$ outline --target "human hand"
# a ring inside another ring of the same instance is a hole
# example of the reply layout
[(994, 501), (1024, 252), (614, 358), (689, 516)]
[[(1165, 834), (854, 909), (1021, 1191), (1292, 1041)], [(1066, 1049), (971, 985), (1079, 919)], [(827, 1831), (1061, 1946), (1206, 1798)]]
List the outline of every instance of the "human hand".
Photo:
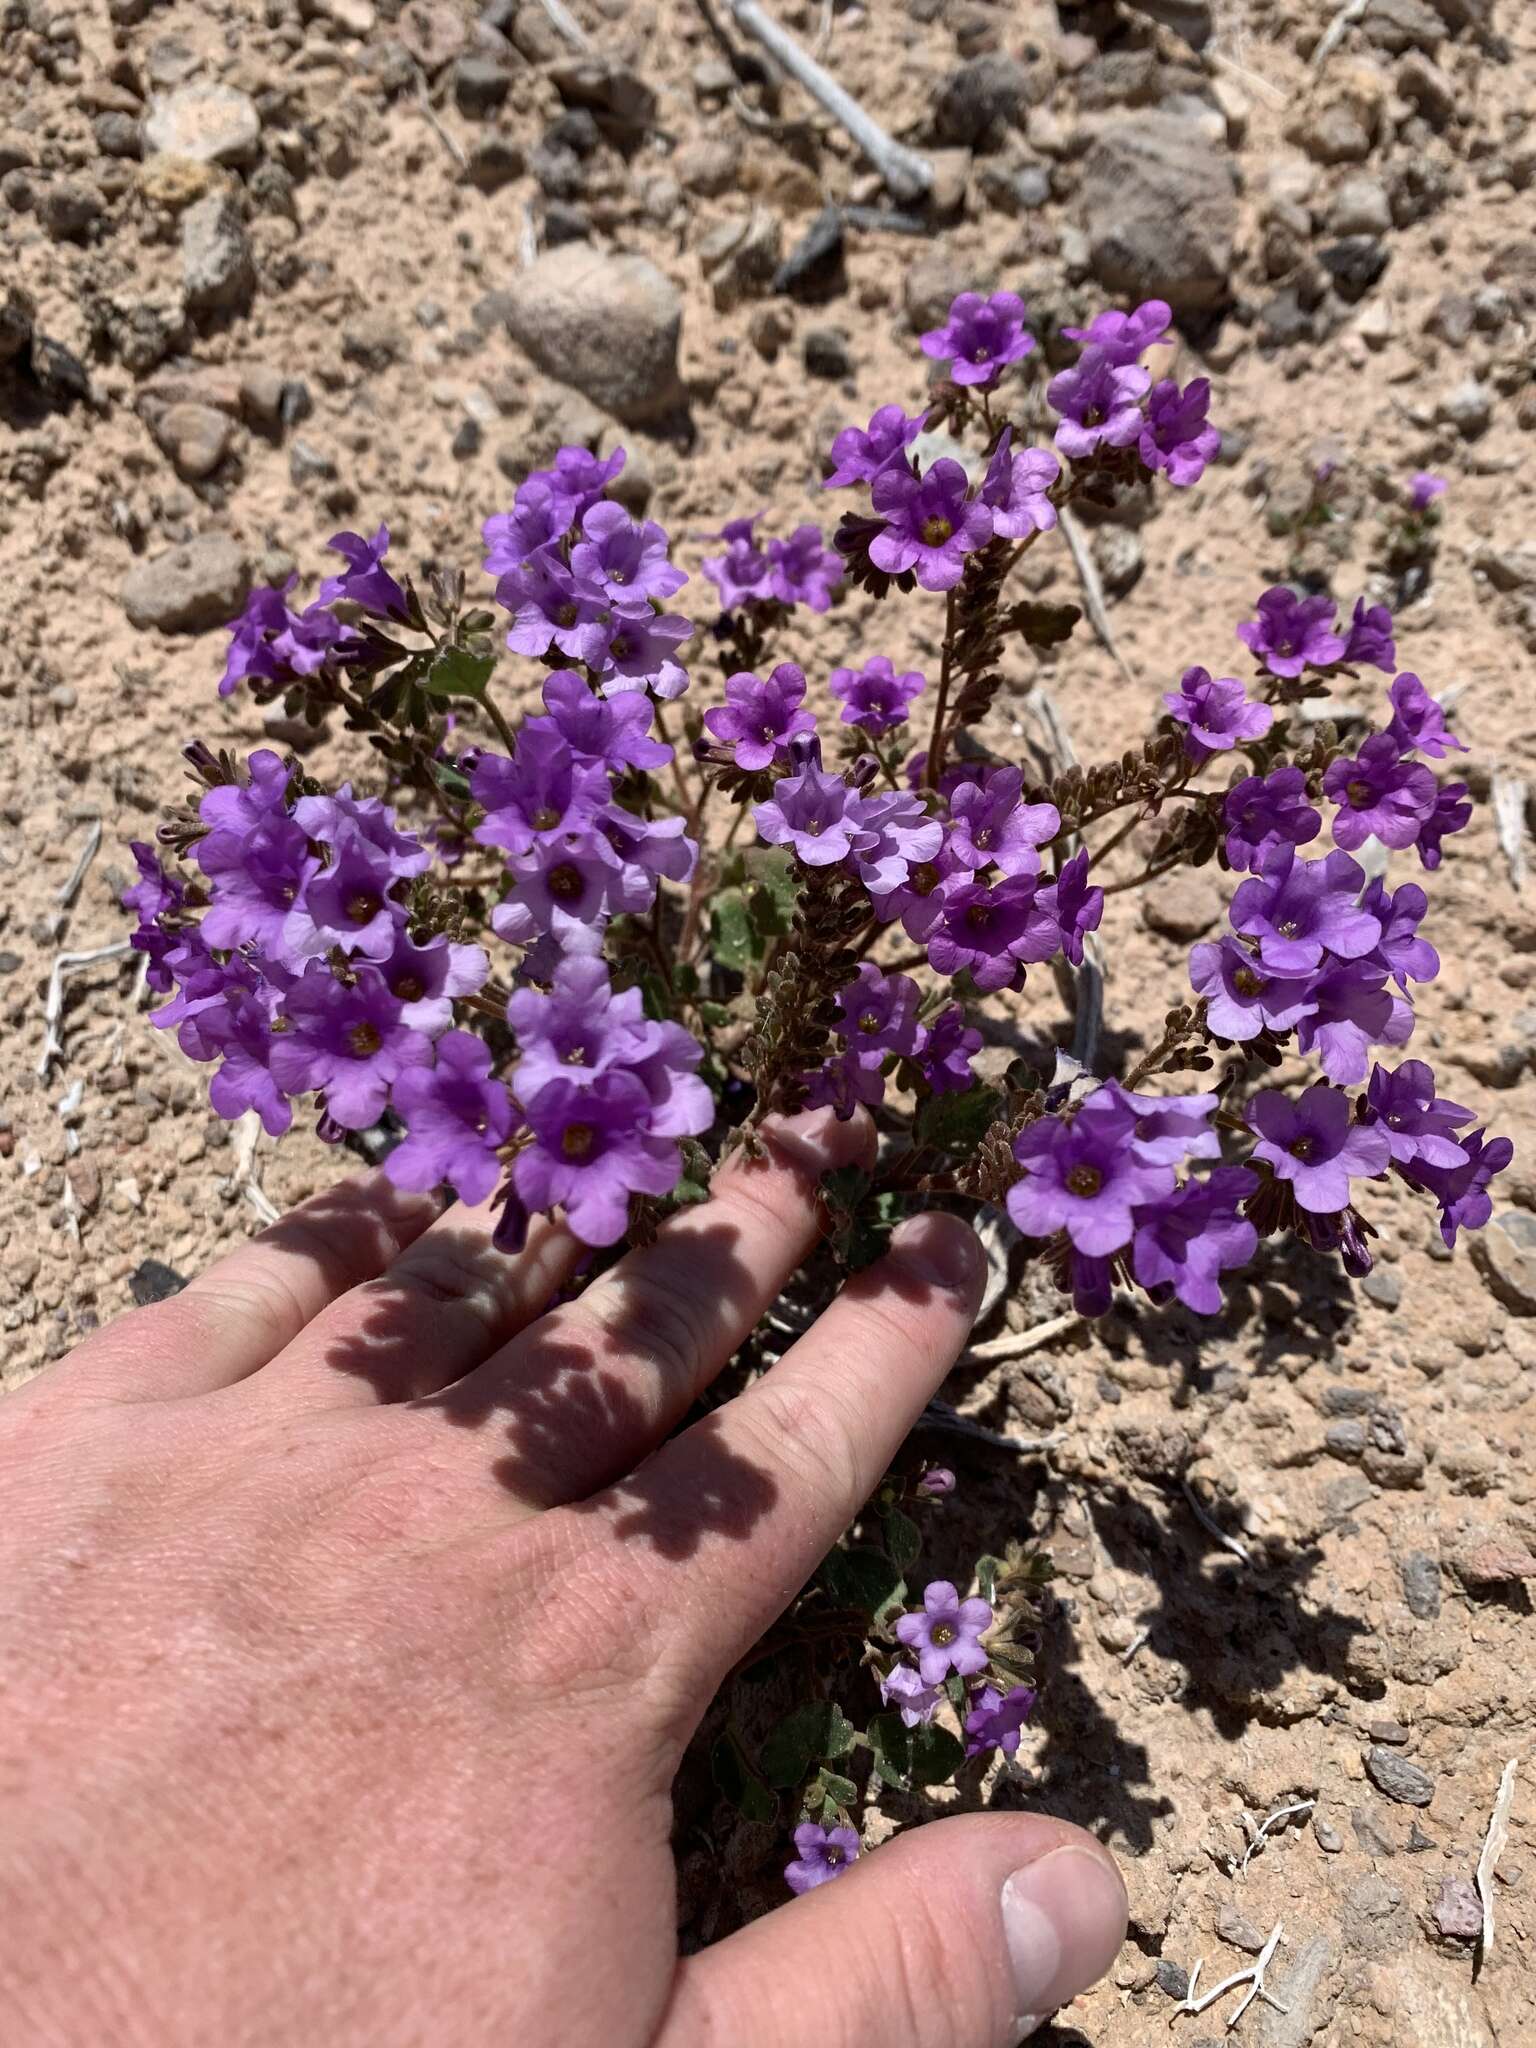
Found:
[(488, 1211), (436, 1210), (369, 1176), (318, 1197), (167, 1301), (109, 1326), (0, 1407), (0, 2002), (9, 2048), (279, 2048), (493, 2043), (653, 2048), (1002, 2048), (1106, 1970), (1125, 1932), (1125, 1894), (1109, 1855), (1080, 1830), (1039, 1815), (954, 1818), (909, 1833), (697, 1957), (677, 1959), (669, 1790), (676, 1765), (720, 1678), (775, 1618), (864, 1502), (969, 1333), (983, 1278), (974, 1234), (938, 1212), (913, 1218), (768, 1375), (675, 1438), (662, 1440), (771, 1303), (814, 1241), (816, 1179), (872, 1146), (870, 1126), (816, 1114), (776, 1127), (766, 1161), (726, 1166), (708, 1203), (681, 1214), (568, 1305), (540, 1314), (583, 1253), (561, 1228), (539, 1221), (516, 1260), (490, 1248)]

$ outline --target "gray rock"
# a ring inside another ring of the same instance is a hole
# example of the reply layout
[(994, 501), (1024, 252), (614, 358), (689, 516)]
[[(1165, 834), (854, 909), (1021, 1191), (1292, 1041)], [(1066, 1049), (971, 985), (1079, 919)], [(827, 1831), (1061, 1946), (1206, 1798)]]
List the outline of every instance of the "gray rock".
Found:
[(1396, 82), (1402, 97), (1415, 107), (1432, 128), (1439, 130), (1449, 122), (1456, 108), (1456, 91), (1447, 75), (1425, 55), (1415, 52), (1404, 56), (1397, 69)]
[(1444, 21), (1427, 0), (1369, 0), (1362, 24), (1367, 40), (1395, 55), (1411, 49), (1432, 54), (1446, 33)]
[(1203, 50), (1215, 30), (1211, 0), (1127, 0), (1132, 10), (1166, 26), (1197, 51)]
[(840, 381), (852, 375), (854, 367), (847, 334), (843, 330), (835, 328), (815, 328), (807, 331), (802, 341), (802, 358), (808, 374), (831, 381)]
[(240, 390), (242, 411), (251, 423), (269, 432), (282, 425), (282, 409), (285, 380), (281, 372), (262, 365), (247, 365), (240, 372)]
[(206, 533), (134, 566), (124, 580), (120, 597), (130, 621), (138, 628), (156, 628), (168, 632), (200, 632), (226, 623), (239, 610), (249, 590), (249, 569), (245, 552), (229, 535)]
[(466, 151), (465, 180), (478, 191), (493, 193), (523, 174), (526, 164), (523, 149), (510, 138), (499, 133), (490, 133), (476, 139)]
[(184, 297), (189, 310), (195, 313), (237, 311), (247, 305), (254, 291), (255, 277), (249, 240), (235, 200), (225, 192), (212, 192), (189, 207), (181, 218), (181, 248)]
[(815, 216), (808, 229), (773, 275), (770, 286), (775, 293), (788, 294), (803, 303), (819, 303), (840, 295), (847, 285), (843, 258), (844, 228), (841, 209), (830, 204)]
[(229, 449), (233, 424), (225, 412), (197, 402), (179, 402), (145, 408), (145, 419), (157, 443), (170, 458), (179, 476), (188, 481), (200, 481), (215, 472)]
[(36, 202), (38, 217), (49, 236), (55, 240), (81, 241), (88, 237), (104, 216), (105, 204), (101, 191), (87, 181), (76, 179), (55, 179), (43, 188)]
[(1344, 1847), (1344, 1840), (1337, 1830), (1315, 1810), (1312, 1819), (1312, 1828), (1314, 1836), (1323, 1852), (1331, 1855), (1341, 1853)]
[(557, 201), (551, 201), (546, 205), (544, 219), (544, 240), (547, 247), (556, 248), (575, 242), (591, 241), (593, 234), (592, 222), (580, 207)]
[(766, 207), (754, 207), (748, 215), (732, 215), (699, 241), (698, 251), (717, 311), (728, 311), (746, 298), (760, 295), (776, 282), (782, 253), (781, 224), (778, 215)]
[(135, 1304), (141, 1307), (169, 1299), (188, 1285), (187, 1278), (163, 1262), (153, 1258), (146, 1258), (137, 1266), (129, 1277), (128, 1283), (131, 1296)]
[(1331, 1424), (1325, 1434), (1325, 1446), (1329, 1454), (1343, 1460), (1354, 1461), (1363, 1456), (1367, 1444), (1366, 1425), (1359, 1420), (1345, 1420)]
[(1435, 1779), (1419, 1766), (1388, 1748), (1373, 1746), (1366, 1754), (1364, 1760), (1367, 1774), (1383, 1795), (1397, 1803), (1418, 1807), (1427, 1807), (1434, 1797)]
[(574, 54), (562, 44), (562, 54), (550, 67), (549, 75), (567, 106), (589, 109), (604, 118), (606, 125), (635, 136), (655, 125), (657, 106), (655, 92), (633, 71), (617, 60), (590, 51)]
[(673, 159), (673, 171), (684, 189), (702, 197), (718, 197), (733, 190), (737, 184), (741, 170), (742, 152), (739, 140), (733, 133), (722, 132), (695, 137), (681, 146)]
[(605, 254), (579, 243), (542, 253), (513, 284), (507, 324), (512, 337), (540, 369), (565, 381), (627, 425), (644, 424), (677, 410), (685, 396), (676, 364), (683, 304), (673, 283), (644, 257), (633, 254)]
[(94, 139), (101, 154), (116, 159), (137, 159), (143, 154), (143, 134), (140, 122), (131, 115), (120, 111), (108, 111), (97, 115), (92, 125)]
[(1474, 566), (1486, 576), (1495, 589), (1504, 592), (1536, 590), (1536, 544), (1518, 543), (1503, 547), (1484, 542), (1474, 555)]
[(1181, 2002), (1188, 1997), (1189, 1977), (1185, 1969), (1171, 1959), (1159, 1958), (1156, 1964), (1156, 1981), (1160, 1989), (1170, 1998)]
[(1468, 378), (1445, 395), (1436, 406), (1436, 416), (1451, 425), (1467, 440), (1478, 438), (1490, 425), (1492, 410), (1492, 398), (1488, 390), (1474, 378)]
[(980, 149), (1000, 146), (1010, 125), (1019, 124), (1027, 107), (1040, 103), (1049, 92), (1049, 75), (1000, 53), (978, 56), (951, 73), (940, 88), (934, 106), (934, 132), (941, 145)]
[(1360, 1281), (1361, 1292), (1379, 1307), (1393, 1311), (1400, 1305), (1403, 1294), (1403, 1282), (1394, 1269), (1377, 1265)]
[(1493, 1220), (1484, 1230), (1472, 1233), (1471, 1240), (1474, 1260), (1495, 1297), (1518, 1316), (1536, 1316), (1536, 1218), (1522, 1211), (1511, 1211)]
[(1441, 1936), (1447, 1940), (1474, 1941), (1481, 1935), (1483, 1920), (1481, 1902), (1473, 1884), (1466, 1877), (1447, 1875), (1442, 1880), (1431, 1910), (1431, 1915)]
[(399, 359), (405, 349), (402, 331), (388, 312), (364, 313), (343, 326), (341, 334), (341, 351), (344, 358), (371, 372), (382, 372)]
[(1264, 1947), (1266, 1936), (1229, 1901), (1224, 1901), (1217, 1912), (1216, 1933), (1222, 1941), (1247, 1953), (1257, 1955)]
[(1183, 123), (1158, 114), (1148, 114), (1106, 130), (1091, 148), (1084, 163), (1081, 192), (1093, 274), (1105, 288), (1132, 298), (1162, 297), (1179, 309), (1203, 309), (1219, 304), (1226, 296), (1237, 222), (1234, 175), (1229, 161)]
[(1308, 110), (1288, 133), (1314, 160), (1328, 164), (1365, 161), (1371, 153), (1372, 136), (1356, 107), (1343, 100), (1335, 100)]
[(300, 437), (292, 443), (289, 455), (290, 480), (299, 488), (311, 483), (335, 481), (338, 475), (336, 463), (330, 454)]
[(1358, 1844), (1365, 1854), (1372, 1857), (1390, 1857), (1397, 1853), (1397, 1843), (1387, 1831), (1383, 1816), (1370, 1807), (1357, 1807), (1351, 1810), (1351, 1825)]
[(1381, 240), (1369, 234), (1356, 234), (1319, 249), (1319, 259), (1334, 280), (1342, 298), (1350, 302), (1357, 300), (1382, 276), (1390, 259), (1389, 251)]
[(1328, 212), (1328, 225), (1334, 233), (1341, 236), (1369, 235), (1378, 236), (1388, 233), (1392, 226), (1390, 202), (1386, 189), (1381, 180), (1370, 174), (1359, 173), (1345, 179), (1331, 201)]
[(460, 114), (469, 119), (491, 119), (504, 103), (511, 86), (513, 74), (508, 67), (485, 57), (466, 55), (458, 59), (453, 68), (452, 81), (455, 104)]
[(175, 91), (153, 98), (143, 129), (144, 144), (150, 153), (185, 157), (196, 161), (238, 166), (252, 162), (258, 146), (261, 123), (255, 102), (245, 93), (218, 82), (201, 82), (178, 87)]
[(935, 247), (917, 257), (902, 273), (903, 304), (909, 326), (913, 333), (920, 334), (943, 324), (950, 303), (957, 294), (967, 289), (971, 280), (968, 266), (942, 247)]

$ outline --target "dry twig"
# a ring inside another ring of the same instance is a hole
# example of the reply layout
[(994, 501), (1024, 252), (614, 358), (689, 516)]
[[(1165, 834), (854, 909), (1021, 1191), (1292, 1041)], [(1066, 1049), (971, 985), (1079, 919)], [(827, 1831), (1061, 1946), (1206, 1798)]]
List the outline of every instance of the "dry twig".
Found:
[(64, 1047), (61, 1026), (65, 979), (74, 971), (103, 961), (126, 957), (132, 949), (129, 940), (124, 939), (110, 945), (77, 953), (62, 952), (55, 957), (45, 998), (45, 1043), (35, 1071), (45, 1080), (55, 1060), (63, 1055)]
[(929, 1403), (915, 1426), (941, 1429), (968, 1439), (1024, 1454), (1036, 1454), (1052, 1449), (1066, 1440), (1066, 1431), (1054, 1431), (1043, 1437), (1029, 1438), (1017, 1437), (991, 1429), (962, 1414), (945, 1402), (934, 1400)]
[(1269, 1835), (1271, 1830), (1292, 1817), (1311, 1813), (1316, 1803), (1311, 1800), (1304, 1800), (1278, 1808), (1258, 1825), (1253, 1833), (1247, 1849), (1238, 1868), (1238, 1874), (1245, 1872), (1249, 1861)]
[(1197, 1998), (1196, 1989), (1203, 1961), (1199, 1959), (1191, 1973), (1185, 1998), (1174, 2010), (1174, 2018), (1183, 2013), (1199, 2013), (1238, 1986), (1245, 1984), (1250, 1988), (1226, 2022), (1228, 2032), (1236, 2027), (1256, 1996), (1284, 2015), (1290, 2010), (1265, 1988), (1265, 1974), (1282, 1937), (1282, 1923), (1277, 1922), (1260, 1953), (1251, 1964), (1229, 1976)]
[(1009, 1333), (968, 1347), (959, 1363), (964, 1366), (975, 1366), (1016, 1358), (1039, 1348), (1084, 1320), (1080, 1313), (1072, 1311), (1054, 1317), (1021, 1332)]
[(1474, 1977), (1485, 1967), (1492, 1950), (1494, 1937), (1493, 1872), (1506, 1843), (1516, 1779), (1517, 1759), (1510, 1759), (1503, 1768), (1491, 1818), (1476, 1870), (1476, 1885), (1482, 1908), (1482, 1926), (1477, 1947)]
[(1349, 27), (1360, 20), (1366, 12), (1368, 0), (1345, 0), (1345, 4), (1337, 12), (1312, 53), (1311, 62), (1313, 70), (1320, 70), (1342, 40)]
[(102, 842), (103, 828), (101, 819), (97, 817), (90, 822), (84, 846), (70, 875), (57, 892), (55, 902), (66, 911), (73, 903)]
[(1200, 1501), (1187, 1477), (1181, 1480), (1182, 1491), (1193, 1514), (1202, 1527), (1223, 1547), (1246, 1566), (1251, 1562), (1250, 1554), (1240, 1541), (1223, 1530)]
[(544, 12), (561, 36), (575, 48), (584, 51), (590, 48), (589, 40), (562, 0), (538, 0)]
[(933, 184), (933, 169), (926, 158), (896, 142), (778, 23), (768, 16), (756, 0), (726, 0), (731, 14), (740, 28), (760, 42), (782, 68), (852, 137), (895, 198), (906, 203), (920, 198)]
[(1096, 634), (1127, 680), (1135, 684), (1138, 679), (1119, 649), (1109, 622), (1102, 584), (1086, 536), (1077, 521), (1065, 506), (1058, 512), (1058, 523), (1069, 550), (1084, 594), (1085, 608)]
[(1528, 870), (1526, 848), (1526, 808), (1527, 784), (1523, 779), (1495, 771), (1491, 781), (1491, 796), (1496, 834), (1507, 863), (1512, 883), (1517, 893), (1522, 891)]

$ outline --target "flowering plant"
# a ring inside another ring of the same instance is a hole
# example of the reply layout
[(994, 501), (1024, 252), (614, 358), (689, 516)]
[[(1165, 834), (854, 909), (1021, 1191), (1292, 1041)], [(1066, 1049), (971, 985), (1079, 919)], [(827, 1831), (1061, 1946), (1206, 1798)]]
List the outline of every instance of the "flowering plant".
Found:
[[(209, 1068), (212, 1106), (282, 1134), (307, 1101), (326, 1140), (374, 1130), (398, 1185), (496, 1203), (496, 1242), (517, 1249), (531, 1213), (558, 1210), (599, 1261), (705, 1193), (713, 1165), (777, 1111), (875, 1111), (884, 1139), (877, 1164), (824, 1179), (825, 1267), (862, 1263), (907, 1210), (930, 1203), (998, 1205), (1087, 1316), (1124, 1288), (1210, 1315), (1263, 1236), (1291, 1236), (1362, 1275), (1371, 1265), (1368, 1186), (1391, 1174), (1436, 1205), (1446, 1245), (1491, 1215), (1490, 1181), (1512, 1156), (1413, 1059), (1383, 1065), (1414, 1033), (1411, 987), (1437, 974), (1422, 886), (1384, 879), (1389, 851), (1433, 869), (1472, 813), (1465, 785), (1435, 772), (1463, 744), (1418, 676), (1397, 672), (1391, 613), (1362, 597), (1344, 619), (1326, 592), (1268, 589), (1236, 631), (1247, 679), (1192, 664), (1149, 710), (1149, 736), (1116, 761), (1043, 773), (982, 744), (1010, 646), (1059, 647), (1078, 613), (1011, 597), (1009, 575), (1075, 503), (1106, 505), (1152, 478), (1188, 490), (1220, 451), (1207, 382), (1154, 378), (1141, 359), (1168, 339), (1169, 308), (1154, 301), (1055, 338), (1049, 377), (1017, 296), (964, 293), (921, 347), (951, 369), (915, 415), (892, 403), (835, 437), (826, 487), (868, 492), (827, 543), (815, 524), (760, 540), (757, 516), (732, 518), (702, 568), (720, 603), (703, 630), (677, 604), (687, 580), (664, 529), (609, 496), (625, 458), (565, 447), (483, 529), (497, 612), (468, 602), (463, 574), (435, 571), (424, 590), (389, 566), (388, 528), (332, 540), (345, 566), (300, 610), (287, 589), (258, 591), (235, 624), (221, 688), (356, 736), (356, 779), (325, 787), (272, 747), (244, 760), (189, 746), (198, 795), (168, 819), (129, 896), (161, 1026)], [(797, 1792), (795, 1888), (834, 1878), (858, 1851), (850, 1754), (862, 1743), (878, 1784), (934, 1783), (972, 1756), (1019, 1749), (1044, 1565), (1021, 1552), (977, 1566), (975, 1594), (936, 1579), (913, 1607), (906, 1581), (951, 1474), (895, 1474), (785, 1624), (812, 1643), (813, 1695), (751, 1751), (733, 1719), (714, 1747), (717, 1783), (758, 1819)], [(1212, 861), (1233, 880), (1224, 935), (1192, 947), (1188, 991), (1129, 1073), (1101, 1077), (1087, 1059), (976, 1068), (987, 1034), (1039, 966), (1079, 1008), (1079, 1052), (1093, 1047), (1100, 929), (1110, 899)], [(859, 645), (815, 692), (783, 643), (799, 606), (823, 613), (850, 584), (880, 600), (941, 598), (944, 632), (935, 676)], [(1388, 676), (1377, 726), (1347, 745), (1333, 724), (1298, 712), (1367, 667)], [(497, 636), (536, 676), (539, 702), (514, 722), (500, 692)], [(684, 656), (704, 647), (722, 680), (692, 691)], [(1425, 518), (1438, 480), (1418, 478), (1410, 496)], [(1054, 446), (1031, 445), (1048, 411)]]

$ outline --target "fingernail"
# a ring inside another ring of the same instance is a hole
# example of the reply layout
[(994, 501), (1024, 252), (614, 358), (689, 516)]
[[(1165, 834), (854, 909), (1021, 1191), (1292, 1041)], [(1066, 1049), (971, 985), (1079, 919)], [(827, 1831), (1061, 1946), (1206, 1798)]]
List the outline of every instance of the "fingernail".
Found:
[(943, 1211), (929, 1211), (904, 1221), (892, 1234), (891, 1249), (905, 1266), (932, 1285), (956, 1292), (968, 1290), (976, 1284), (983, 1267), (983, 1253), (973, 1230), (960, 1219)]
[(1062, 1846), (1012, 1874), (1004, 1883), (1001, 1899), (1003, 1921), (1014, 1976), (1019, 2030), (1016, 2038), (1022, 2041), (1045, 2017), (1097, 1981), (1108, 1970), (1125, 1936), (1127, 1905), (1124, 1885), (1109, 1859), (1081, 1846)]
[(831, 1110), (812, 1110), (789, 1117), (775, 1117), (765, 1120), (762, 1132), (774, 1149), (786, 1156), (789, 1161), (817, 1177), (827, 1170), (854, 1162), (862, 1156), (867, 1147), (866, 1123), (860, 1117), (839, 1121)]

